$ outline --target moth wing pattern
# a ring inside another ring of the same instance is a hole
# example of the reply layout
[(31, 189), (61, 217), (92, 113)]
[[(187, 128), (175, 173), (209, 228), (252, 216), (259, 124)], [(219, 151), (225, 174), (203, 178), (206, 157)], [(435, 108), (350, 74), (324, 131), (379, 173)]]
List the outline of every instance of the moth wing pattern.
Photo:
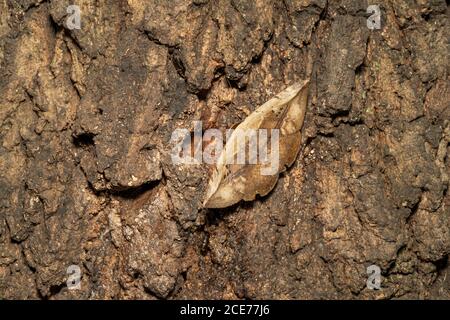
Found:
[[(280, 173), (293, 164), (301, 147), (301, 133), (308, 101), (309, 80), (304, 80), (290, 86), (256, 109), (242, 122), (236, 128), (227, 140), (226, 144), (218, 158), (208, 183), (207, 190), (203, 206), (207, 208), (224, 208), (232, 205), (242, 200), (251, 201), (255, 199), (256, 195), (265, 196), (274, 188)], [(247, 144), (239, 142), (240, 137), (239, 133), (251, 129), (279, 129), (279, 163), (278, 170), (272, 175), (261, 175), (261, 163), (253, 164), (233, 164), (233, 160), (236, 155)]]

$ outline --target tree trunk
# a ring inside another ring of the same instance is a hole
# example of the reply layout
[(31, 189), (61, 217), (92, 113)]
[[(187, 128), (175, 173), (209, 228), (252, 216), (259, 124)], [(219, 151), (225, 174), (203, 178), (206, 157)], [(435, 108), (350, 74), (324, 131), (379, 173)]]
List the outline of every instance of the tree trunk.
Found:
[[(448, 7), (446, 1), (376, 1), (381, 15), (381, 25), (377, 26), (376, 11), (366, 10), (373, 1), (355, 0), (172, 0), (77, 0), (72, 8), (70, 0), (0, 0), (0, 298), (70, 299), (185, 299), (317, 299), (450, 298), (450, 252), (449, 173), (450, 107)], [(209, 164), (181, 165), (171, 161), (173, 131), (182, 128), (194, 131), (194, 121), (202, 121), (203, 128), (227, 129), (243, 121), (254, 109), (291, 84), (310, 79), (309, 101), (303, 128), (302, 148), (295, 162), (281, 176), (270, 194), (223, 209), (205, 209), (202, 205), (212, 168)], [(381, 288), (374, 290), (379, 269)]]

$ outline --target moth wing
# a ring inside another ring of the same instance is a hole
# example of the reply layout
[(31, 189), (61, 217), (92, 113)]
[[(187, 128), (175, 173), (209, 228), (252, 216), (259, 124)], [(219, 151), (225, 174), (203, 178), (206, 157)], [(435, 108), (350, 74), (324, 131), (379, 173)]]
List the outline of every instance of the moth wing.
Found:
[[(218, 159), (216, 166), (209, 181), (204, 204), (205, 208), (223, 208), (234, 204), (242, 200), (249, 201), (254, 200), (257, 194), (265, 196), (273, 189), (278, 179), (279, 173), (294, 162), (300, 149), (301, 139), (301, 131), (307, 104), (309, 80), (305, 80), (289, 87), (259, 107), (242, 122), (230, 136)], [(250, 129), (264, 129), (280, 129), (279, 146), (279, 165), (274, 175), (261, 175), (262, 164), (244, 164), (240, 165), (232, 164), (237, 153), (242, 151), (246, 143), (240, 143), (240, 132)]]

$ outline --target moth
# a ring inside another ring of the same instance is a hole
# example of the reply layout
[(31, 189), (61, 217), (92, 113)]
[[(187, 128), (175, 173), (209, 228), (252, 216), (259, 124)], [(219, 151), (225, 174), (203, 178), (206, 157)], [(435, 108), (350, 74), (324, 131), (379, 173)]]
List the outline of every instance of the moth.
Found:
[[(304, 80), (287, 88), (259, 107), (253, 112), (241, 123), (235, 129), (228, 138), (225, 145), (218, 158), (208, 183), (206, 194), (203, 204), (204, 208), (224, 208), (237, 203), (242, 200), (251, 201), (255, 199), (256, 195), (265, 196), (274, 188), (280, 173), (293, 164), (301, 147), (301, 131), (308, 101), (309, 80)], [(245, 161), (242, 161), (242, 154), (245, 154)], [(270, 139), (272, 143), (264, 147)]]

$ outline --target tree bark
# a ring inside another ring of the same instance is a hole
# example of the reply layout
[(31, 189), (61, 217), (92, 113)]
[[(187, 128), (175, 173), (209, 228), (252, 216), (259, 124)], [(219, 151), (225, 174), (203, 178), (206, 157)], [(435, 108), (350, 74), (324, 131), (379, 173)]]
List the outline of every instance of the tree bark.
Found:
[[(74, 1), (80, 7), (80, 30), (67, 23), (73, 13), (67, 13), (70, 0), (0, 0), (0, 298), (53, 299), (239, 299), (384, 299), (397, 298), (450, 299), (449, 142), (450, 138), (449, 11), (446, 1), (376, 1), (381, 13), (381, 28), (368, 28), (368, 1), (358, 0), (182, 0)], [(203, 128), (227, 129), (242, 121), (249, 113), (289, 85), (310, 78), (310, 96), (304, 123), (302, 149), (292, 167), (282, 174), (271, 194), (221, 210), (201, 208), (211, 170), (209, 165), (178, 165), (171, 161), (171, 135), (178, 127), (193, 130), (194, 121), (203, 121)], [(369, 265), (381, 268), (381, 290), (372, 290), (367, 286)], [(78, 266), (82, 282), (74, 289), (69, 267)]]

